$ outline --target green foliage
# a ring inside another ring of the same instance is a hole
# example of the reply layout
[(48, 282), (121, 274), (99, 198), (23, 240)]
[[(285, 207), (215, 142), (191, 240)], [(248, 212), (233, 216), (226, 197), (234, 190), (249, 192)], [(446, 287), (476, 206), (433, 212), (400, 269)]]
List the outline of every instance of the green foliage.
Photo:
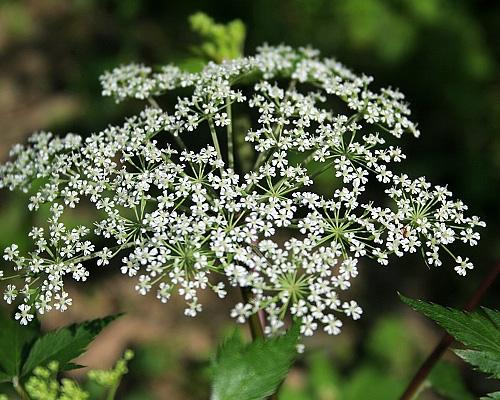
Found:
[(330, 360), (326, 357), (324, 353), (317, 353), (311, 358), (310, 373), (310, 386), (315, 390), (316, 397), (323, 400), (340, 398), (340, 389), (341, 385), (339, 372), (335, 369)]
[(61, 370), (59, 363), (55, 361), (51, 362), (45, 367), (37, 366), (33, 371), (32, 375), (28, 378), (24, 387), (24, 392), (29, 400), (85, 400), (93, 398), (100, 399), (106, 394), (106, 399), (114, 399), (119, 385), (123, 376), (128, 372), (127, 363), (132, 359), (133, 355), (132, 351), (127, 350), (122, 358), (118, 360), (114, 368), (110, 370), (91, 370), (87, 376), (88, 380), (87, 385), (97, 385), (100, 389), (98, 395), (92, 396), (90, 392), (80, 387), (76, 381), (70, 379), (64, 378), (59, 381), (56, 374)]
[(26, 212), (27, 204), (28, 204), (27, 195), (16, 193), (4, 198), (5, 202), (0, 209), (0, 221), (3, 221), (0, 225), (0, 247), (3, 249), (14, 242), (19, 244), (19, 248), (24, 251), (29, 249), (29, 242), (26, 236), (26, 230), (30, 225), (30, 215)]
[(249, 344), (245, 344), (237, 330), (228, 338), (219, 349), (213, 367), (213, 379), (211, 400), (260, 400), (274, 393), (281, 382), (285, 377), (297, 354), (296, 348), (299, 334), (299, 325), (294, 325), (285, 335), (267, 340), (259, 339)]
[(45, 334), (40, 333), (40, 324), (36, 321), (27, 326), (22, 326), (17, 322), (0, 312), (0, 325), (2, 329), (2, 334), (0, 338), (0, 382), (10, 382), (24, 378), (31, 374), (37, 366), (47, 365), (51, 362), (56, 362), (62, 371), (79, 367), (69, 362), (82, 354), (90, 343), (109, 323), (116, 319), (120, 315), (115, 315), (71, 325)]
[[(415, 24), (409, 24), (407, 20), (408, 16), (396, 11), (385, 2), (377, 0), (350, 0), (352, 1), (340, 2), (337, 11), (339, 16), (344, 21), (349, 21), (354, 20), (358, 23), (345, 23), (344, 27), (347, 38), (355, 48), (373, 48), (375, 53), (387, 62), (393, 62), (403, 57), (414, 45), (416, 38), (416, 28)], [(394, 38), (389, 40), (380, 40), (381, 37)]]
[[(482, 209), (477, 211), (494, 226), (498, 218), (496, 211), (497, 194), (485, 182), (497, 182), (500, 162), (500, 137), (492, 129), (499, 126), (499, 90), (492, 91), (479, 84), (479, 78), (494, 66), (496, 73), (498, 54), (495, 37), (500, 7), (493, 5), (486, 7), (480, 2), (460, 2), (437, 0), (370, 1), (365, 12), (363, 1), (333, 2), (329, 0), (303, 0), (271, 2), (261, 0), (236, 5), (218, 1), (205, 2), (203, 7), (214, 12), (226, 21), (234, 18), (236, 9), (250, 28), (250, 45), (267, 40), (272, 43), (315, 44), (326, 54), (335, 55), (344, 60), (353, 59), (369, 63), (379, 75), (398, 73), (393, 63), (398, 63), (402, 73), (398, 78), (398, 86), (412, 93), (411, 102), (418, 110), (426, 131), (423, 137), (426, 156), (415, 167), (415, 173), (426, 173), (428, 168), (436, 168), (443, 175), (439, 180), (446, 181), (445, 173), (454, 178), (455, 185), (467, 190), (468, 197), (479, 198)], [(52, 9), (52, 1), (42, 1), (15, 6), (28, 10), (25, 14), (35, 16), (28, 29), (34, 33), (35, 50), (40, 47), (40, 62), (47, 66), (36, 72), (42, 79), (34, 81), (37, 86), (50, 89), (56, 83), (58, 92), (64, 89), (86, 99), (81, 106), (81, 114), (94, 116), (69, 127), (75, 131), (93, 131), (105, 123), (102, 116), (111, 112), (96, 94), (94, 77), (119, 59), (124, 62), (141, 59), (145, 53), (154, 61), (180, 57), (176, 52), (189, 37), (181, 28), (186, 22), (181, 16), (184, 10), (200, 6), (195, 2), (186, 2), (172, 14), (172, 8), (151, 2), (113, 1), (105, 8), (96, 0), (80, 0)], [(24, 233), (12, 239), (12, 233), (18, 234), (22, 214), (26, 220), (25, 206), (17, 197), (8, 202), (2, 199), (1, 216), (4, 246), (25, 237)], [(99, 21), (105, 19), (109, 43), (120, 43), (107, 52), (102, 51)], [(454, 133), (453, 150), (442, 158), (442, 141), (449, 145), (447, 135), (436, 135), (444, 129)], [(68, 45), (78, 44), (79, 52), (69, 51), (63, 40), (57, 43), (58, 52), (54, 54), (51, 35), (66, 37)], [(325, 355), (322, 360), (311, 359), (309, 367), (326, 373), (321, 366), (331, 364)], [(19, 24), (19, 18), (11, 18), (12, 12), (4, 12), (3, 24)], [(500, 249), (497, 235), (492, 234), (489, 248), (498, 254)], [(34, 48), (28, 41), (15, 50), (21, 57), (23, 49), (30, 55)], [(2, 46), (16, 48), (8, 42), (11, 29), (2, 38)], [(87, 74), (76, 74), (72, 65), (82, 65)], [(446, 115), (444, 128), (436, 114), (444, 111)], [(407, 348), (392, 344), (393, 354)], [(449, 291), (467, 287), (467, 282), (458, 288), (451, 284)], [(429, 88), (436, 88), (436, 94), (429, 97)], [(4, 333), (4, 324), (0, 321), (0, 338)], [(5, 63), (5, 69), (13, 69), (14, 63)], [(463, 160), (456, 171), (455, 158)], [(29, 106), (33, 114), (40, 113), (38, 108)], [(43, 70), (54, 71), (51, 76), (44, 76)], [(16, 205), (16, 217), (11, 211), (10, 205)], [(482, 258), (493, 257), (487, 252), (482, 252)], [(43, 9), (52, 10), (44, 15), (38, 12)], [(443, 291), (437, 282), (433, 290)], [(336, 365), (331, 367), (335, 374), (339, 373)], [(394, 365), (387, 373), (399, 370)], [(311, 371), (311, 382), (317, 376)], [(38, 4), (31, 11), (29, 4)], [(48, 37), (45, 44), (39, 37)], [(11, 2), (6, 2), (5, 7), (11, 8)], [(307, 399), (321, 399), (312, 395)], [(59, 133), (64, 127), (56, 126)], [(25, 119), (34, 118), (27, 113)], [(1, 92), (11, 95), (8, 89)], [(52, 122), (47, 128), (55, 128)], [(6, 359), (0, 356), (0, 364)], [(478, 119), (486, 123), (477, 124)]]
[(366, 342), (366, 350), (372, 359), (385, 369), (389, 369), (395, 375), (399, 375), (403, 371), (407, 371), (411, 369), (415, 360), (415, 354), (414, 339), (408, 332), (408, 330), (401, 319), (394, 316), (388, 316), (377, 321), (373, 329)]
[(330, 358), (323, 348), (320, 352), (311, 354), (304, 359), (305, 367), (302, 378), (296, 379), (295, 374), (286, 383), (280, 394), (280, 400), (355, 400), (367, 398), (371, 400), (378, 400), (395, 399), (401, 394), (413, 370), (417, 352), (417, 348), (414, 338), (408, 332), (404, 320), (395, 316), (387, 316), (378, 321), (373, 327), (365, 341), (364, 357), (356, 362), (355, 369), (351, 369), (350, 359), (343, 360), (338, 351), (354, 352), (353, 344), (336, 342), (345, 338), (335, 338), (333, 345), (336, 353)]
[(33, 400), (87, 400), (89, 397), (87, 393), (80, 388), (76, 382), (69, 379), (62, 379), (60, 383), (56, 377), (59, 370), (59, 365), (56, 361), (49, 363), (47, 367), (36, 367), (33, 371), (33, 375), (29, 377), (25, 385), (25, 391), (29, 398)]
[(198, 33), (204, 41), (199, 46), (194, 48), (196, 52), (217, 62), (242, 56), (246, 32), (245, 24), (239, 20), (234, 20), (225, 25), (217, 23), (210, 17), (204, 13), (199, 12), (190, 16), (189, 20), (192, 30)]
[(370, 393), (370, 399), (379, 400), (398, 398), (405, 386), (405, 377), (414, 362), (416, 353), (414, 341), (401, 319), (394, 316), (387, 316), (376, 323), (366, 340), (365, 348), (367, 356), (341, 384), (342, 395), (340, 398), (348, 400), (363, 398), (366, 393)]
[(404, 387), (404, 383), (400, 380), (387, 374), (385, 370), (376, 368), (372, 365), (366, 365), (356, 369), (347, 382), (344, 391), (343, 389), (344, 395), (340, 398), (347, 400), (356, 400), (364, 398), (368, 392), (371, 400), (381, 400), (398, 398)]
[[(498, 339), (500, 336), (500, 312), (482, 307), (481, 311), (477, 312), (466, 312), (419, 300), (415, 300), (400, 296), (404, 302), (417, 311), (422, 313), (436, 322), (458, 341), (464, 344), (469, 349), (463, 350), (454, 350), (456, 354), (471, 364), (477, 369), (481, 371), (489, 374), (496, 378), (500, 378), (500, 342)], [(455, 378), (447, 377), (451, 388), (454, 382), (457, 384), (461, 381)], [(459, 390), (456, 385), (453, 390)]]
[(33, 22), (32, 17), (25, 6), (19, 2), (12, 2), (6, 1), (4, 2), (0, 2), (0, 14), (4, 16), (2, 20), (4, 27), (8, 34), (21, 38), (29, 37), (33, 32)]
[(127, 362), (131, 360), (134, 355), (131, 350), (127, 350), (124, 355), (122, 359), (120, 359), (112, 370), (93, 370), (89, 372), (88, 377), (100, 385), (107, 387), (111, 387), (117, 385), (124, 374), (125, 375), (128, 371), (127, 366)]
[(103, 390), (107, 392), (107, 399), (115, 398), (114, 397), (124, 375), (128, 373), (128, 362), (134, 357), (134, 353), (130, 350), (127, 350), (124, 354), (122, 358), (118, 360), (113, 369), (109, 370), (92, 370), (87, 375), (90, 382), (98, 386)]
[(169, 346), (162, 342), (144, 343), (138, 348), (136, 349), (133, 364), (134, 371), (143, 378), (145, 376), (153, 378), (158, 378), (171, 371), (177, 371), (181, 365), (179, 350)]
[(483, 397), (481, 397), (481, 400), (500, 400), (500, 392), (493, 392), (495, 393), (491, 393)]
[[(56, 361), (59, 363), (61, 370), (68, 369), (68, 363), (86, 351), (87, 347), (106, 326), (122, 314), (118, 314), (102, 318), (71, 325), (54, 331), (49, 332), (36, 340), (31, 349), (22, 369), (22, 375), (28, 375), (37, 365), (45, 365), (50, 361)], [(71, 369), (73, 365), (69, 365)]]
[(0, 382), (10, 382), (14, 377), (19, 375), (25, 359), (33, 343), (39, 335), (39, 326), (38, 322), (34, 322), (28, 326), (24, 327), (20, 325), (17, 321), (0, 312), (0, 324), (1, 328), (0, 345)]
[(432, 388), (439, 394), (447, 399), (460, 400), (473, 400), (474, 398), (466, 388), (462, 381), (459, 369), (456, 365), (448, 362), (438, 362), (429, 375), (428, 380)]
[[(436, 322), (452, 335), (455, 339), (476, 352), (467, 352), (459, 351), (457, 354), (462, 357), (468, 362), (467, 358), (471, 359), (476, 367), (482, 371), (489, 373), (498, 378), (500, 377), (500, 342), (498, 339), (500, 336), (500, 312), (489, 309), (483, 307), (481, 312), (467, 312), (430, 303), (419, 300), (414, 300), (401, 296), (401, 299), (412, 308), (422, 313)], [(479, 357), (478, 353), (482, 353)]]
[(455, 349), (454, 352), (465, 361), (472, 365), (476, 368), (483, 372), (490, 374), (496, 377), (496, 378), (500, 378), (500, 357), (498, 353), (496, 353), (485, 351), (467, 350), (463, 350)]

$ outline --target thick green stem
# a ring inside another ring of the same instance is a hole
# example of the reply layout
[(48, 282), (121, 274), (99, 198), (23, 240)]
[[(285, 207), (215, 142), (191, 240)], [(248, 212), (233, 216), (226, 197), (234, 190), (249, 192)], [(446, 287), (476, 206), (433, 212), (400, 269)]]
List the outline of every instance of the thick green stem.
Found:
[[(428, 357), (423, 363), (407, 387), (400, 400), (413, 400), (421, 390), (421, 388), (432, 369), (450, 345), (453, 343), (454, 339), (451, 335), (445, 334)], [(472, 311), (479, 304), (489, 288), (494, 282), (500, 272), (500, 263), (497, 263), (490, 271), (473, 294), (463, 309), (466, 311)]]
[(121, 380), (118, 380), (109, 390), (108, 394), (107, 392), (106, 400), (114, 400), (116, 395), (116, 393), (120, 384)]

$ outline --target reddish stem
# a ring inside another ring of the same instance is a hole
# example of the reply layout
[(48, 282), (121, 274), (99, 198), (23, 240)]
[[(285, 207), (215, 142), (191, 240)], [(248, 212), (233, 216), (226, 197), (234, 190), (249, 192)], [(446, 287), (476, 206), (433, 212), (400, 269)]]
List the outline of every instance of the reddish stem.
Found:
[[(441, 339), (434, 349), (421, 366), (407, 387), (400, 400), (411, 400), (418, 392), (422, 384), (434, 366), (454, 340), (452, 336), (446, 333)], [(479, 304), (489, 288), (494, 282), (500, 272), (500, 262), (492, 268), (468, 301), (464, 308), (464, 311), (473, 311)]]

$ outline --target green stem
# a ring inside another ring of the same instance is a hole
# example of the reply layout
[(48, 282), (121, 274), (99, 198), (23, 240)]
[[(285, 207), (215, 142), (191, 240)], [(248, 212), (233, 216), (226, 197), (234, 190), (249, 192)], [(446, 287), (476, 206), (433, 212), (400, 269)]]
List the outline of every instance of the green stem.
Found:
[[(99, 257), (101, 252), (99, 251), (100, 252), (95, 252), (86, 256), (83, 256), (70, 259), (65, 262), (72, 263), (77, 263), (86, 261)], [(107, 250), (109, 250), (113, 253), (126, 249), (130, 248), (136, 245), (134, 242), (129, 242), (122, 245), (118, 245), (110, 248)]]
[[(306, 168), (308, 163), (312, 160), (313, 160), (315, 153), (316, 155), (316, 150), (312, 150), (314, 151), (308, 155), (304, 160), (302, 160), (300, 164), (304, 166), (304, 168)], [(286, 177), (282, 177), (277, 183), (273, 185), (274, 190), (276, 190), (280, 188), (282, 184), (286, 181), (287, 178)]]
[(27, 394), (24, 390), (20, 383), (19, 379), (16, 375), (12, 380), (12, 382), (14, 389), (19, 396), (22, 400), (29, 400), (29, 396)]
[(27, 275), (18, 274), (17, 275), (5, 276), (1, 278), (0, 277), (0, 281), (4, 281), (17, 278), (26, 276)]
[[(213, 123), (212, 117), (209, 117), (208, 120), (210, 130), (212, 138), (213, 143), (218, 155), (219, 159), (223, 159), (216, 131), (215, 127)], [(220, 168), (221, 170), (222, 173), (222, 168)]]
[(116, 384), (111, 387), (106, 397), (106, 400), (114, 400), (116, 395), (117, 390), (120, 384), (121, 380), (118, 380), (118, 382), (116, 382)]
[(150, 104), (153, 108), (156, 108), (161, 110), (161, 108), (158, 103), (154, 98), (150, 97), (147, 99)]
[[(264, 338), (264, 334), (262, 325), (258, 313), (253, 313), (248, 320), (252, 340), (255, 340), (259, 338)], [(245, 303), (249, 304), (251, 300), (251, 290), (246, 287), (240, 287), (243, 299)]]
[(181, 139), (179, 135), (171, 135), (173, 136), (176, 143), (181, 149), (182, 150), (186, 150), (187, 148), (185, 144), (182, 139)]
[(267, 158), (269, 154), (269, 152), (268, 151), (264, 151), (260, 153), (259, 154), (256, 160), (256, 161), (252, 170), (257, 172), (259, 168), (264, 162)]
[(231, 103), (228, 98), (226, 101), (226, 110), (229, 121), (229, 123), (227, 126), (227, 144), (228, 150), (227, 148), (228, 156), (228, 163), (230, 168), (234, 169), (234, 150), (233, 139), (232, 116)]

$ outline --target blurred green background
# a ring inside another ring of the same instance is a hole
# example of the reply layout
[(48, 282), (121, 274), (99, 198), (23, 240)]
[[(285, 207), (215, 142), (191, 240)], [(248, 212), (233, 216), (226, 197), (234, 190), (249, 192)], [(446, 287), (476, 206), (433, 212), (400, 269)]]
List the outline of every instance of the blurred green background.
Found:
[[(414, 177), (424, 175), (437, 184), (445, 184), (489, 224), (478, 247), (468, 251), (477, 268), (464, 280), (455, 274), (449, 264), (429, 271), (418, 258), (397, 262), (387, 269), (366, 263), (355, 289), (366, 314), (360, 323), (349, 325), (339, 338), (319, 338), (310, 344), (311, 353), (294, 369), (283, 391), (283, 399), (357, 399), (371, 387), (371, 400), (396, 398), (420, 361), (436, 343), (438, 331), (399, 303), (396, 291), (457, 307), (462, 306), (491, 266), (500, 260), (500, 215), (497, 204), (500, 182), (500, 1), (431, 0), (282, 0), (225, 1), (55, 0), (5, 1), (0, 3), (0, 161), (4, 161), (12, 144), (23, 141), (33, 130), (44, 129), (60, 134), (70, 131), (85, 135), (120, 121), (138, 109), (138, 103), (117, 104), (100, 96), (99, 74), (119, 64), (136, 61), (156, 65), (186, 60), (193, 56), (189, 49), (198, 42), (188, 25), (187, 16), (202, 10), (222, 23), (239, 17), (247, 26), (246, 53), (251, 54), (260, 43), (310, 45), (321, 50), (324, 56), (333, 56), (355, 70), (375, 76), (375, 85), (399, 87), (406, 95), (423, 135), (419, 140), (407, 136), (401, 144), (408, 156), (405, 167)], [(44, 322), (48, 328), (70, 320), (92, 317), (119, 309), (130, 314), (88, 352), (86, 364), (96, 367), (109, 366), (126, 345), (135, 347), (138, 353), (120, 399), (204, 399), (207, 391), (206, 365), (214, 344), (230, 325), (227, 307), (209, 303), (204, 318), (197, 322), (182, 318), (181, 305), (157, 306), (153, 299), (139, 299), (130, 291), (132, 285), (109, 271), (90, 282), (82, 292), (73, 293), (75, 307), (68, 314), (49, 316)], [(26, 198), (0, 193), (0, 248), (15, 242), (26, 249), (25, 235), (33, 217), (26, 213)], [(461, 373), (470, 392), (485, 393), (492, 384), (458, 363), (457, 370), (436, 371), (453, 380)], [(498, 283), (483, 302), (498, 309)], [(465, 394), (423, 394), (429, 398), (469, 398)], [(81, 214), (72, 218), (86, 219)]]

